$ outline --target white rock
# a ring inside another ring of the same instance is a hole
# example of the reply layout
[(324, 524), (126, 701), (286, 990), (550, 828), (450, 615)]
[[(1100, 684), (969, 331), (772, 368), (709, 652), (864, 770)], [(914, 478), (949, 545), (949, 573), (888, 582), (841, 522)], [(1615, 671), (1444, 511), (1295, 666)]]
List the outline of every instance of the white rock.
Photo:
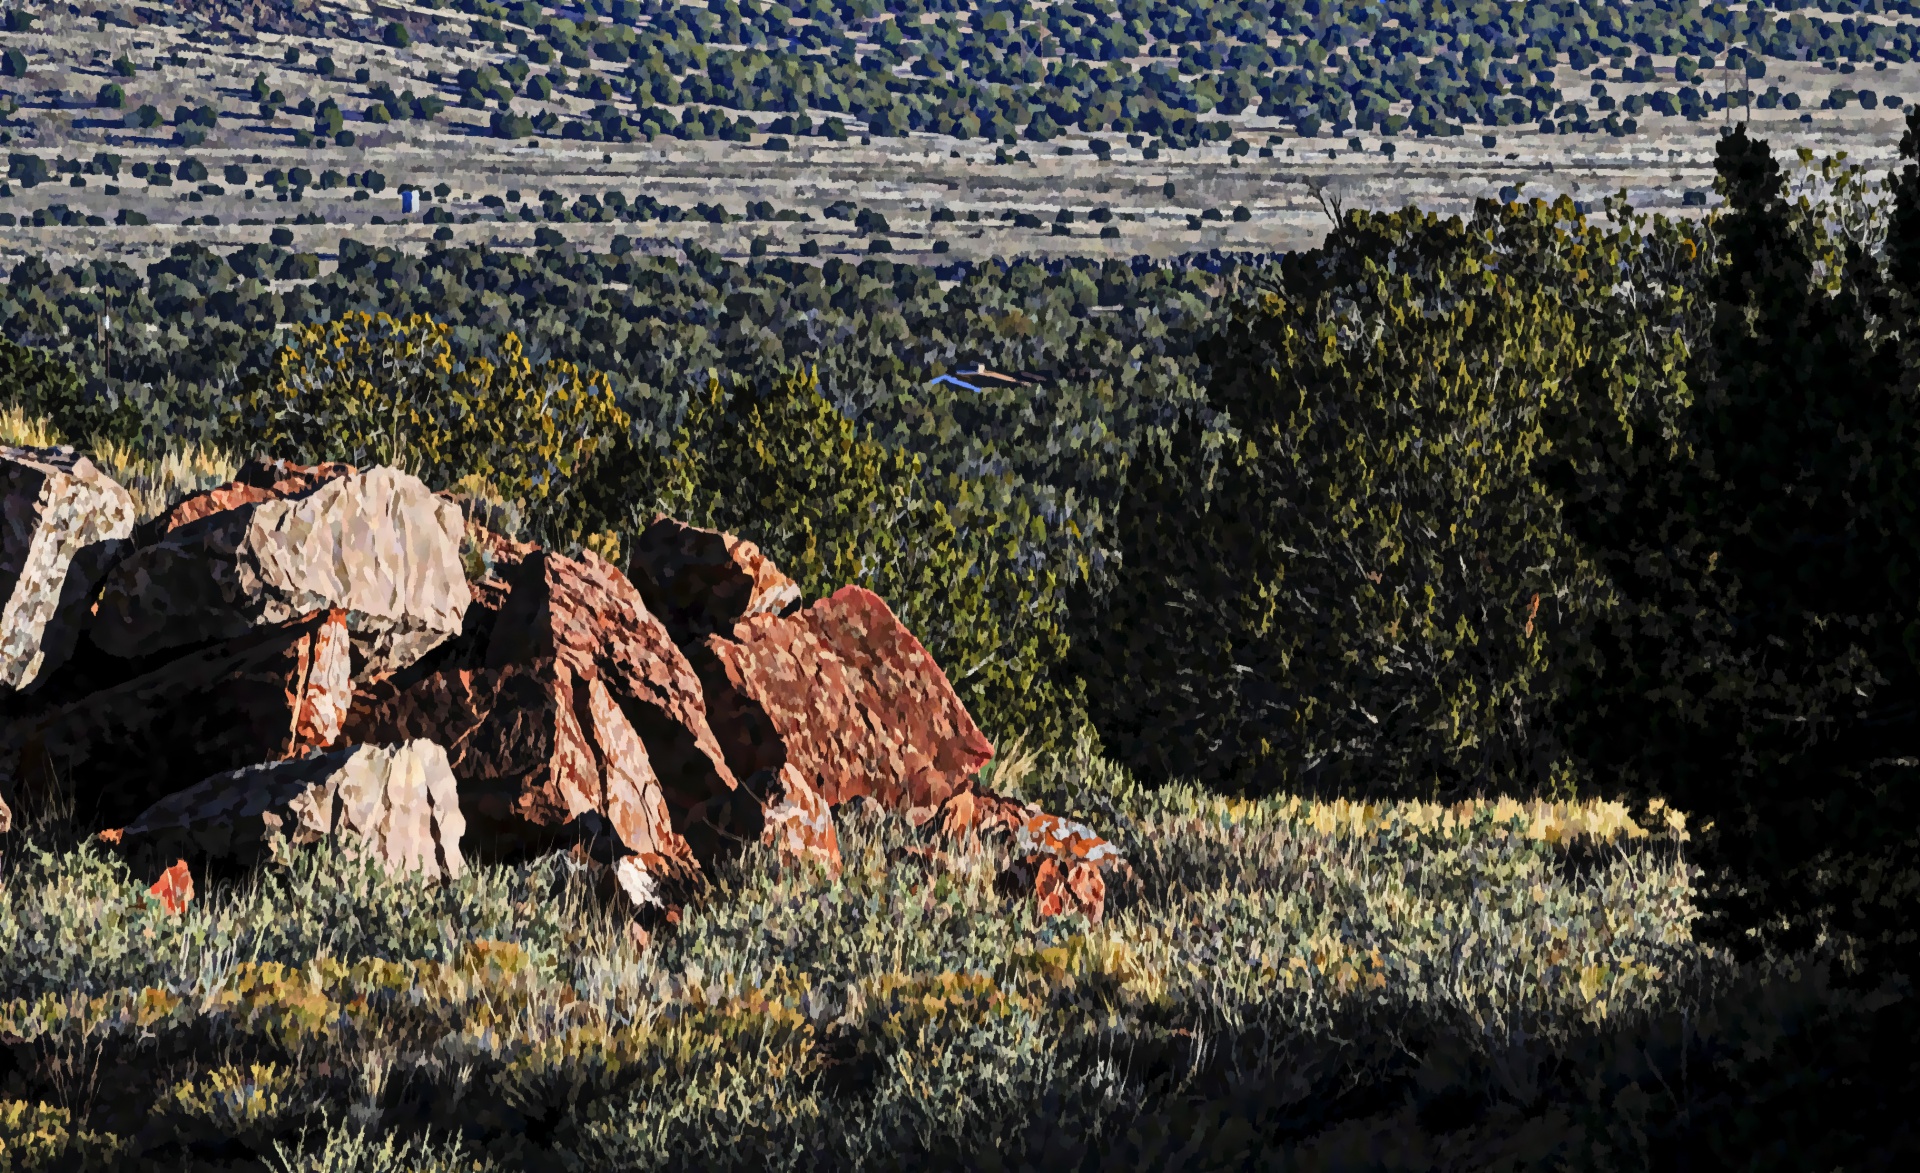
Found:
[(445, 879), (459, 875), (465, 867), (459, 843), (466, 830), (449, 761), (443, 747), (423, 739), (392, 747), (364, 745), (282, 762), (267, 763), (216, 775), (158, 802), (120, 832), (123, 849), (161, 859), (201, 855), (250, 865), (265, 853), (270, 833), (277, 830), (292, 845), (305, 845), (331, 838), (368, 852), (395, 871), (421, 871)]
[(0, 690), (27, 690), (67, 659), (85, 622), (93, 588), (122, 548), (135, 523), (135, 506), (127, 491), (70, 448), (0, 448), (0, 514), (0, 572)]

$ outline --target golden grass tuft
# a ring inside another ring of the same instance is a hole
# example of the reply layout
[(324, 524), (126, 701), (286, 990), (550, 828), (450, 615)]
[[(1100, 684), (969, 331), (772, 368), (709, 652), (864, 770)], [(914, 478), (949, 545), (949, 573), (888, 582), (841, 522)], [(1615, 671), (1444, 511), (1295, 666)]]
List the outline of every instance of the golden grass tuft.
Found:
[(996, 753), (982, 772), (982, 783), (991, 790), (1011, 796), (1021, 794), (1021, 783), (1032, 774), (1038, 763), (1038, 755), (1028, 748), (1024, 735), (1015, 735), (996, 748)]
[[(128, 490), (134, 501), (138, 518), (143, 521), (158, 515), (192, 493), (231, 482), (241, 461), (223, 450), (197, 445), (171, 447), (156, 457), (111, 439), (96, 437), (85, 450), (96, 466)], [(68, 442), (45, 416), (31, 415), (16, 403), (0, 407), (0, 446), (52, 448)]]
[(10, 404), (0, 409), (0, 444), (15, 447), (54, 447), (64, 442), (45, 417), (28, 415), (18, 404)]
[(198, 445), (170, 448), (155, 458), (113, 440), (96, 439), (90, 454), (97, 465), (129, 491), (133, 497), (138, 517), (143, 521), (162, 513), (188, 495), (230, 482), (239, 469), (239, 460), (225, 451)]

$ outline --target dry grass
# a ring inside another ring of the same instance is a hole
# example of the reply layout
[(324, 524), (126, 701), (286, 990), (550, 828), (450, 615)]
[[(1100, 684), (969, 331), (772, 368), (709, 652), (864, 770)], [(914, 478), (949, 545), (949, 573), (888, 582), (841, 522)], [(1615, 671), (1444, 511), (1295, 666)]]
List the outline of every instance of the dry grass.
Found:
[[(919, 835), (894, 820), (842, 817), (843, 876), (784, 871), (757, 850), (732, 865), (678, 929), (639, 949), (562, 856), (516, 867), (481, 866), (444, 888), (317, 851), (205, 895), (182, 917), (168, 917), (97, 850), (11, 849), (0, 909), (0, 1030), (48, 1060), (6, 1091), (21, 1122), (60, 1114), (63, 1154), (104, 1145), (129, 1160), (138, 1144), (234, 1142), (287, 1168), (455, 1167), (454, 1149), (500, 1168), (774, 1167), (871, 1164), (875, 1155), (964, 1153), (1049, 1117), (1062, 1132), (1102, 1143), (1113, 1122), (1166, 1111), (1172, 1086), (1210, 1095), (1284, 1085), (1291, 1113), (1340, 1098), (1342, 1086), (1403, 1078), (1411, 1039), (1454, 1049), (1468, 1081), (1496, 1062), (1549, 1071), (1553, 1045), (1632, 1025), (1695, 998), (1722, 964), (1691, 941), (1691, 877), (1677, 827), (1612, 805), (1491, 802), (1453, 806), (1228, 800), (1186, 788), (1144, 790), (1095, 758), (1069, 772), (1053, 761), (1031, 764), (1026, 781), (1116, 832), (1141, 876), (1104, 923), (1035, 919), (1030, 905), (995, 888), (1002, 862), (990, 849), (933, 872), (900, 858)], [(429, 1130), (444, 1140), (380, 1156), (370, 1137)], [(97, 1078), (68, 1088), (55, 1069)]]
[(158, 515), (189, 494), (230, 482), (241, 462), (225, 451), (200, 447), (171, 448), (157, 456), (150, 456), (110, 440), (96, 440), (90, 452), (94, 462), (132, 494), (138, 516), (142, 521)]
[(10, 404), (0, 408), (0, 445), (15, 447), (55, 447), (63, 442), (48, 420), (42, 417), (30, 416), (17, 404)]
[[(86, 451), (97, 466), (130, 492), (140, 521), (158, 515), (189, 494), (230, 482), (241, 462), (228, 452), (199, 446), (170, 448), (155, 457), (110, 439), (95, 438)], [(45, 417), (28, 415), (17, 403), (0, 407), (0, 444), (18, 447), (54, 447), (68, 442)]]

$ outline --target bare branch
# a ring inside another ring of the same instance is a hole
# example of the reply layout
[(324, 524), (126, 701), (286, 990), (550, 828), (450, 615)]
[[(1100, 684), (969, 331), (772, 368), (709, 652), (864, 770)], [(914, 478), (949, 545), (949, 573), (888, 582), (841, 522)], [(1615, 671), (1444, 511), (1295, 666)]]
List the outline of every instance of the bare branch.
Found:
[(1307, 176), (1303, 181), (1309, 192), (1315, 198), (1323, 212), (1336, 227), (1343, 219), (1346, 193), (1338, 187), (1327, 176)]

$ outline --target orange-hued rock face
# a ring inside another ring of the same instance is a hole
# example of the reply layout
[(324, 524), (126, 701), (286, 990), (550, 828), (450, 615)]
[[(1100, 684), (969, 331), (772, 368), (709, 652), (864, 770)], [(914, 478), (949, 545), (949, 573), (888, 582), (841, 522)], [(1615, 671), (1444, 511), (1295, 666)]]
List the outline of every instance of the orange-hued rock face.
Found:
[(149, 887), (148, 892), (159, 900), (164, 911), (171, 915), (182, 915), (194, 896), (194, 886), (191, 872), (186, 861), (181, 858), (163, 872), (157, 881)]
[(736, 624), (731, 637), (710, 634), (693, 655), (707, 693), (710, 721), (737, 777), (791, 766), (831, 806), (862, 795), (919, 825), (991, 759), (992, 749), (933, 658), (879, 597), (861, 587), (849, 587), (789, 616), (762, 614)]
[(695, 852), (679, 828), (694, 810), (726, 797), (736, 784), (708, 727), (698, 679), (663, 627), (616, 568), (590, 553), (577, 560), (534, 549), (505, 565), (504, 580), (475, 588), (473, 606), (486, 614), (468, 619), (476, 638), (465, 663), (452, 663), (411, 683), (376, 685), (362, 692), (347, 733), (356, 742), (394, 742), (423, 736), (446, 746), (475, 841), (502, 850), (536, 849), (562, 834), (611, 839), (608, 850), (630, 856), (659, 884), (683, 884), (699, 873)]
[(688, 809), (734, 788), (735, 780), (710, 729), (699, 680), (667, 632), (620, 570), (589, 551), (576, 561), (544, 551), (526, 557), (516, 568), (484, 657), (488, 668), (553, 659), (579, 681), (600, 680), (611, 700), (640, 733), (668, 802), (680, 809)]
[(1097, 866), (1085, 863), (1063, 864), (1054, 858), (1041, 858), (1034, 866), (1032, 885), (1038, 912), (1043, 917), (1058, 916), (1070, 910), (1079, 911), (1091, 921), (1096, 923), (1103, 917), (1106, 885)]

